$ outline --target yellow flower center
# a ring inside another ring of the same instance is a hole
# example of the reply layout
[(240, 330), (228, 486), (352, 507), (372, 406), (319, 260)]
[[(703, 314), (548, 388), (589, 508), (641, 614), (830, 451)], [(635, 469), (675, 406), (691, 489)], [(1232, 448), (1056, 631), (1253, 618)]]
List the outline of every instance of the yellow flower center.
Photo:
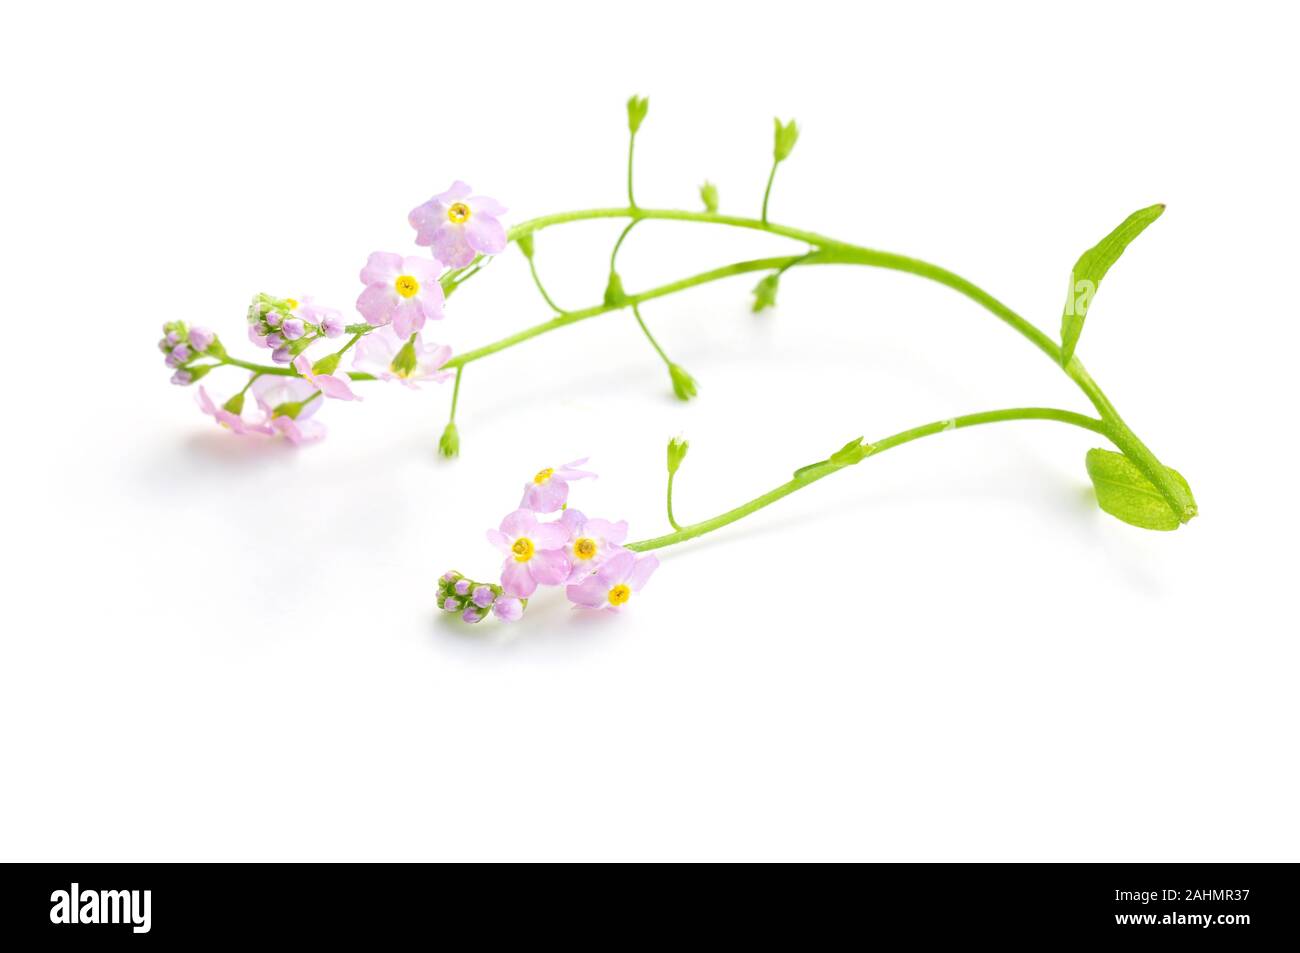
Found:
[(573, 549), (574, 554), (578, 559), (587, 560), (591, 559), (597, 554), (597, 544), (595, 540), (587, 537), (582, 537), (575, 541)]
[(550, 479), (554, 472), (554, 468), (546, 468), (539, 471), (534, 478), (534, 483), (539, 485), (545, 483)]
[(465, 203), (457, 202), (449, 206), (447, 214), (449, 221), (456, 224), (460, 224), (465, 222), (471, 217), (471, 209)]
[(631, 593), (630, 588), (625, 584), (620, 583), (609, 590), (608, 595), (608, 600), (610, 604), (616, 606), (624, 604), (629, 600)]
[(299, 303), (296, 299), (289, 298), (284, 300), (289, 306), (290, 310), (294, 310), (299, 307)]
[(511, 548), (517, 562), (526, 562), (533, 558), (535, 548), (531, 539), (525, 537), (521, 537), (512, 544)]
[(407, 298), (414, 296), (419, 290), (420, 286), (418, 281), (413, 277), (409, 275), (400, 275), (395, 281), (395, 289), (402, 297)]

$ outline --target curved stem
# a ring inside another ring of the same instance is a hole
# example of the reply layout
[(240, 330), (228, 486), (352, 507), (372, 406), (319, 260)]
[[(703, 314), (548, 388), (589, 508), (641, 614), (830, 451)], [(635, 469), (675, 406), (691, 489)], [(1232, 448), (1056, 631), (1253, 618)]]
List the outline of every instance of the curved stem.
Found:
[(463, 367), (457, 367), (453, 390), (449, 419), (449, 423), (454, 423), (463, 372)]
[(631, 132), (629, 142), (627, 168), (627, 193), (629, 206), (636, 207), (633, 191), (633, 173), (634, 151), (636, 132)]
[(683, 527), (675, 520), (672, 501), (675, 472), (670, 470), (667, 483), (667, 517), (670, 524), (676, 531), (682, 531)]
[[(965, 415), (934, 422), (897, 433), (872, 444), (866, 457), (871, 457), (890, 449), (929, 435), (976, 425), (1017, 420), (1052, 420), (1077, 426), (1105, 436), (1111, 436), (1105, 421), (1068, 411), (1052, 408), (1012, 408)], [(829, 460), (800, 469), (791, 480), (748, 502), (712, 518), (682, 527), (669, 534), (626, 544), (627, 549), (640, 552), (662, 548), (690, 540), (730, 524), (854, 463), (838, 463)]]
[(639, 312), (639, 307), (637, 303), (632, 303), (632, 311), (634, 316), (645, 336), (666, 365), (672, 367), (672, 362), (652, 334), (645, 323)]
[(780, 163), (774, 160), (767, 182), (762, 203), (761, 219), (762, 223), (766, 224), (768, 220), (768, 208), (769, 200), (777, 169)]
[(532, 256), (528, 256), (528, 260), (531, 276), (538, 290), (548, 306), (558, 315), (565, 313), (564, 309), (560, 308), (552, 299), (546, 290), (541, 281)]

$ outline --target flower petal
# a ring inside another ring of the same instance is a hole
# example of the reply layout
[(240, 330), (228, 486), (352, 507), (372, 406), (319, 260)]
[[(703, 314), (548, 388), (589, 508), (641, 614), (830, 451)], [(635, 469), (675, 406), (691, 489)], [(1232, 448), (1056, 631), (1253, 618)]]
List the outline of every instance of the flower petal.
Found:
[(369, 285), (377, 283), (391, 284), (401, 272), (402, 262), (402, 256), (389, 252), (372, 252), (369, 257), (366, 265), (360, 273), (360, 279), (363, 284)]

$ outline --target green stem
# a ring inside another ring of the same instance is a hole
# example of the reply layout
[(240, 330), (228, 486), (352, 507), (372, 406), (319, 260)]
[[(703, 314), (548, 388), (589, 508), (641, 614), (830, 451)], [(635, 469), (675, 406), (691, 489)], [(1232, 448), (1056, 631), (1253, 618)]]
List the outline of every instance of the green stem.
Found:
[[(851, 464), (837, 463), (828, 460), (799, 470), (791, 480), (748, 502), (712, 518), (682, 527), (673, 522), (676, 532), (626, 544), (626, 548), (638, 552), (663, 548), (693, 539), (735, 522)], [(1020, 420), (1052, 420), (1077, 426), (1105, 436), (1111, 436), (1105, 421), (1068, 411), (1052, 408), (1012, 408), (965, 415), (934, 422), (897, 433), (872, 444), (869, 457), (920, 438), (951, 430), (990, 423)], [(669, 502), (671, 523), (671, 480), (670, 476)]]
[(641, 219), (633, 218), (633, 220), (623, 229), (612, 250), (610, 261), (610, 273), (616, 272), (616, 259), (622, 245), (630, 232)]
[(682, 531), (683, 527), (675, 520), (672, 501), (675, 475), (675, 471), (670, 471), (668, 475), (667, 488), (667, 517), (670, 524), (676, 531)]
[(633, 171), (634, 149), (636, 133), (632, 132), (630, 135), (629, 143), (627, 167), (627, 188), (628, 202), (629, 206), (635, 208), (636, 204), (633, 192)]
[(761, 222), (766, 224), (768, 220), (768, 206), (771, 192), (776, 172), (780, 163), (778, 159), (773, 163), (766, 186), (762, 203)]
[(455, 419), (459, 393), (463, 371), (463, 366), (456, 368), (456, 374), (454, 382), (450, 413), (449, 419), (449, 423), (454, 423)]
[(632, 311), (636, 320), (647, 339), (664, 362), (667, 365), (671, 368), (672, 362), (652, 334), (645, 323), (639, 312), (639, 307), (636, 303), (632, 303)]
[(548, 306), (558, 315), (562, 315), (566, 312), (556, 304), (549, 295), (541, 281), (534, 262), (533, 257), (529, 256), (528, 261), (531, 275), (535, 285)]

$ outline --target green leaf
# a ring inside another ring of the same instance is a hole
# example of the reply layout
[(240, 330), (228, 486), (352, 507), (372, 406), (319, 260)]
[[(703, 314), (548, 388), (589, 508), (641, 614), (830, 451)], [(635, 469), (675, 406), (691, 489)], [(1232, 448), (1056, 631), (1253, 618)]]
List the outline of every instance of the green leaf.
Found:
[[(1123, 454), (1095, 448), (1087, 452), (1086, 465), (1101, 509), (1124, 522), (1145, 529), (1168, 531), (1176, 529), (1184, 522), (1161, 493), (1136, 464)], [(1166, 468), (1187, 494), (1187, 498), (1194, 504), (1190, 487), (1182, 475), (1171, 468)]]
[(1074, 266), (1061, 324), (1061, 362), (1064, 367), (1073, 355), (1085, 321), (1089, 307), (1102, 279), (1132, 241), (1164, 212), (1165, 205), (1157, 204), (1135, 212), (1096, 245), (1082, 254)]

